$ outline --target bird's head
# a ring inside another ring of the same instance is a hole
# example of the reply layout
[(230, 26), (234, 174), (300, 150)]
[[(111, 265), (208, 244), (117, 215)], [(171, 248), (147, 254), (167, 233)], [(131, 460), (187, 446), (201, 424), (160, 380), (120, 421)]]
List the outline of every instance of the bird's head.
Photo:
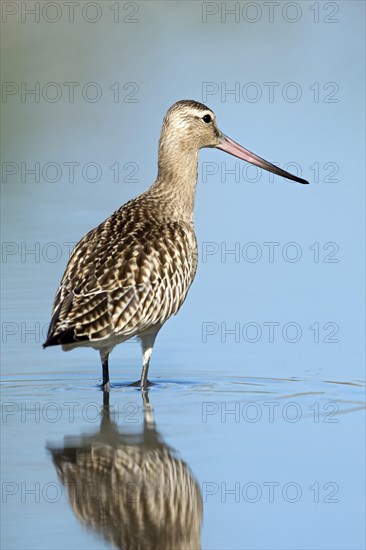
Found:
[(243, 147), (231, 139), (218, 129), (215, 113), (206, 106), (201, 103), (191, 100), (183, 100), (177, 102), (168, 110), (163, 123), (160, 140), (160, 149), (167, 148), (172, 154), (184, 151), (197, 151), (202, 148), (207, 147), (215, 147), (222, 150), (243, 160), (275, 174), (306, 185), (308, 181), (293, 175), (281, 169), (258, 156)]

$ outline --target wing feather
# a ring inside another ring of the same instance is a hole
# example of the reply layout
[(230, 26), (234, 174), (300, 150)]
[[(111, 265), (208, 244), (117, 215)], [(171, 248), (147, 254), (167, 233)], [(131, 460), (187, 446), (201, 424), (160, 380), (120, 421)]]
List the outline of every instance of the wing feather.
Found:
[(76, 246), (70, 258), (55, 298), (51, 323), (45, 346), (63, 343), (98, 340), (113, 335), (133, 336), (146, 330), (151, 326), (164, 323), (166, 319), (178, 311), (184, 300), (195, 275), (197, 263), (197, 247), (193, 229), (190, 225), (180, 222), (157, 222), (146, 216), (138, 224), (128, 211), (128, 204), (115, 213), (102, 224), (87, 234)]

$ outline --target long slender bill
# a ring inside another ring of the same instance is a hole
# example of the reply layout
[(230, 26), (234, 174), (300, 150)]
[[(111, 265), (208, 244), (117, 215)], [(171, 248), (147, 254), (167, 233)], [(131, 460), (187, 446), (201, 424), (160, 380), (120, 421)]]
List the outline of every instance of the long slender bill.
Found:
[(300, 183), (303, 184), (307, 184), (310, 182), (291, 174), (272, 164), (241, 146), (221, 132), (220, 143), (216, 147), (222, 150), (247, 162), (266, 170), (275, 174)]

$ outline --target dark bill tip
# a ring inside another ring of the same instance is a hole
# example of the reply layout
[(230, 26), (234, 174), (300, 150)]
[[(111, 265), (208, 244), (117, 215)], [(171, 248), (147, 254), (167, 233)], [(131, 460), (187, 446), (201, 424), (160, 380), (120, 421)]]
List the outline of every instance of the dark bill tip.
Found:
[(234, 156), (270, 172), (280, 176), (302, 184), (309, 184), (308, 181), (283, 170), (241, 146), (223, 133), (221, 133), (219, 144), (216, 147)]

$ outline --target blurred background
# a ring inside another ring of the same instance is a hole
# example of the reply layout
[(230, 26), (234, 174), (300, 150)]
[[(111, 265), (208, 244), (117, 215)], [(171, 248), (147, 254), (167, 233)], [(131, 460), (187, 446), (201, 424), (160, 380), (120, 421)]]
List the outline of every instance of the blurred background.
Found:
[[(96, 2), (2, 2), (2, 203), (2, 390), (5, 407), (3, 458), (7, 519), (2, 535), (4, 548), (109, 548), (110, 541), (81, 528), (64, 495), (55, 502), (41, 494), (45, 485), (58, 480), (45, 446), (50, 439), (60, 445), (65, 435), (78, 435), (93, 427), (85, 419), (83, 405), (102, 401), (96, 385), (100, 376), (99, 356), (92, 350), (80, 349), (66, 355), (59, 349), (42, 350), (54, 296), (74, 243), (126, 201), (147, 189), (156, 177), (158, 135), (167, 108), (178, 99), (196, 99), (214, 110), (221, 130), (253, 152), (310, 181), (307, 187), (265, 173), (215, 149), (201, 150), (195, 215), (200, 261), (196, 279), (179, 316), (169, 321), (159, 335), (151, 364), (151, 378), (160, 383), (150, 392), (159, 431), (189, 465), (201, 489), (204, 509), (201, 543), (204, 548), (340, 548), (364, 548), (363, 434), (364, 424), (364, 138), (364, 2), (231, 2), (157, 1), (126, 2), (104, 0)], [(140, 353), (137, 342), (118, 347), (111, 356), (110, 369), (116, 402), (136, 404), (141, 424), (143, 420), (139, 393), (123, 384), (139, 377)], [(242, 490), (247, 482), (257, 483), (263, 492), (260, 499), (244, 498)], [(289, 481), (301, 487), (301, 498), (285, 499), (281, 491)], [(255, 403), (262, 415), (259, 421), (248, 420), (243, 412), (248, 403)], [(289, 421), (283, 407), (295, 402), (302, 419)], [(54, 421), (42, 412), (49, 402), (62, 415)], [(280, 483), (278, 495), (271, 502), (265, 482)], [(79, 404), (74, 422), (65, 413), (69, 401)], [(267, 402), (278, 403), (273, 423), (269, 418)], [(39, 486), (39, 501), (25, 490)], [(40, 418), (22, 412), (39, 408)], [(335, 410), (337, 422), (323, 421)], [(336, 502), (325, 500), (337, 488)], [(321, 489), (316, 500), (314, 482)]]

